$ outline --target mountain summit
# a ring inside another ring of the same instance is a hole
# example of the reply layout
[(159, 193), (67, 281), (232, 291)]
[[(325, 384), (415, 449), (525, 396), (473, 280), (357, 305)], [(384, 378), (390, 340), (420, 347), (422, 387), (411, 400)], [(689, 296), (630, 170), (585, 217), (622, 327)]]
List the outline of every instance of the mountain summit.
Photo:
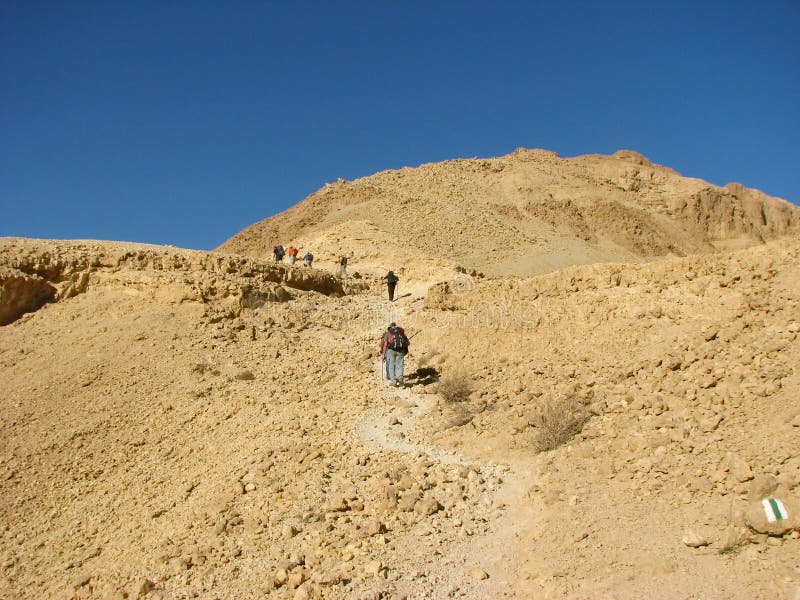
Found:
[(670, 255), (679, 256), (754, 245), (795, 232), (800, 228), (800, 209), (789, 203), (735, 183), (720, 187), (699, 179), (683, 177), (670, 168), (657, 165), (635, 152), (623, 149), (611, 155), (588, 155), (565, 159), (550, 151), (520, 149), (503, 157), (484, 159), (459, 159), (382, 172), (355, 180), (328, 184), (288, 210), (250, 226), (224, 243), (218, 250), (257, 257), (268, 256), (276, 243), (310, 244), (332, 255), (345, 252), (366, 263), (379, 245), (383, 254), (404, 253), (438, 258), (491, 274), (535, 275), (573, 264), (643, 260)]

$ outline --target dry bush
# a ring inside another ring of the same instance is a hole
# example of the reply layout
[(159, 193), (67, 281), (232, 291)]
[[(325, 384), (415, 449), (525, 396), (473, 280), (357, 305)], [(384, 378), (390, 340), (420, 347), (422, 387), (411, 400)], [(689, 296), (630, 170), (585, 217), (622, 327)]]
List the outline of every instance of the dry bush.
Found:
[(570, 398), (548, 399), (536, 408), (533, 417), (535, 428), (533, 444), (538, 452), (552, 450), (564, 444), (581, 431), (589, 416), (584, 406), (578, 400)]
[(467, 401), (473, 390), (473, 386), (467, 374), (463, 370), (440, 378), (438, 385), (438, 392), (444, 399), (447, 403), (458, 403)]

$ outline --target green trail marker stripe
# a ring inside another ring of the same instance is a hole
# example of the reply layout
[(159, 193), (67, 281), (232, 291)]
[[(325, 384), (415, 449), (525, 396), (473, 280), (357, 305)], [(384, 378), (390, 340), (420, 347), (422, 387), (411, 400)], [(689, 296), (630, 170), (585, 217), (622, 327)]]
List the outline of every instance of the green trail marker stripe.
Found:
[(788, 516), (786, 509), (782, 502), (778, 499), (774, 498), (770, 498), (769, 501), (774, 513), (777, 520), (785, 520)]

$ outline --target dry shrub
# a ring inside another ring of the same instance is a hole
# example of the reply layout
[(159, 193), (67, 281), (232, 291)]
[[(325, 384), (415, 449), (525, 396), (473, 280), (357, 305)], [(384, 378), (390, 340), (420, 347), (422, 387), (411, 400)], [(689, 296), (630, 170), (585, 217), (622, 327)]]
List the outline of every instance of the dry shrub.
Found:
[(566, 398), (550, 399), (546, 400), (536, 408), (533, 417), (535, 428), (533, 444), (538, 452), (552, 450), (564, 444), (581, 431), (589, 416), (584, 406), (576, 399)]
[(447, 403), (459, 403), (467, 401), (473, 390), (472, 383), (465, 372), (459, 371), (441, 378), (438, 383), (438, 392), (444, 399)]

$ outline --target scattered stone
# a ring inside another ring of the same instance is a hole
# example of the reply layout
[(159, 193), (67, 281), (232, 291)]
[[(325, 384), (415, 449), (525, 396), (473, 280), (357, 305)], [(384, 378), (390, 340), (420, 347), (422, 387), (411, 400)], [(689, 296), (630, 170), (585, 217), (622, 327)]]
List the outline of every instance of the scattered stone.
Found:
[(236, 372), (235, 377), (238, 380), (246, 381), (250, 381), (255, 379), (255, 375), (251, 371), (247, 369), (243, 369)]
[(415, 503), (413, 508), (416, 513), (429, 516), (439, 511), (442, 507), (438, 501), (434, 497), (426, 496)]
[(773, 494), (778, 487), (779, 483), (773, 475), (763, 474), (756, 477), (750, 482), (748, 490), (748, 498), (752, 501), (759, 501), (764, 498), (768, 497)]
[(379, 560), (373, 560), (368, 563), (365, 567), (365, 573), (368, 575), (378, 575), (384, 568), (382, 564)]
[(489, 578), (489, 574), (485, 571), (479, 567), (475, 567), (468, 572), (469, 577), (474, 580), (485, 580)]
[(745, 460), (738, 455), (729, 452), (727, 462), (732, 476), (735, 480), (741, 483), (751, 480), (754, 476), (751, 468)]
[(295, 589), (299, 587), (306, 579), (305, 573), (301, 571), (289, 575), (286, 583), (291, 589)]
[(691, 548), (696, 548), (710, 545), (710, 540), (706, 537), (699, 534), (695, 531), (691, 529), (688, 529), (682, 540), (685, 545)]

